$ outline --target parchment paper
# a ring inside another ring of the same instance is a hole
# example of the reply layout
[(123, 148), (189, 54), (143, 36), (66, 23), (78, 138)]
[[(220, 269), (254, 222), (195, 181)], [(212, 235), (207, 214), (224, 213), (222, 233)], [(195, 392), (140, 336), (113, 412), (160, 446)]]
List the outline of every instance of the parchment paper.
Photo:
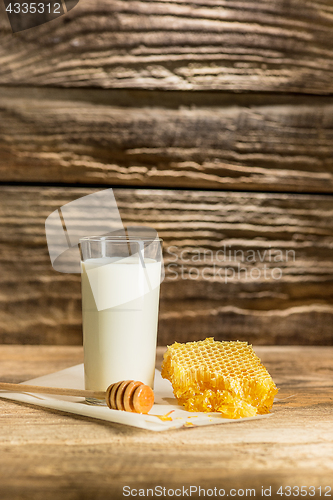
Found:
[[(219, 413), (213, 413), (187, 412), (178, 405), (173, 393), (171, 383), (161, 377), (161, 373), (156, 369), (154, 390), (155, 398), (155, 404), (147, 416), (123, 411), (111, 410), (106, 406), (93, 406), (85, 403), (83, 398), (24, 393), (11, 393), (0, 390), (0, 397), (32, 404), (43, 407), (81, 415), (153, 431), (162, 431), (170, 429), (230, 423), (239, 423), (250, 420), (266, 418), (271, 415), (264, 415), (236, 420), (223, 418)], [(28, 384), (51, 387), (84, 389), (84, 366), (80, 364), (58, 372), (24, 382)]]

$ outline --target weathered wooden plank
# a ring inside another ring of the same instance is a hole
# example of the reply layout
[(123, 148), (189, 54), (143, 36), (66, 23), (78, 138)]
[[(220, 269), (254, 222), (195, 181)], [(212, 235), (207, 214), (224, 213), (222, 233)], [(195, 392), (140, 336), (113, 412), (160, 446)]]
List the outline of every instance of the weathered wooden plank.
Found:
[(0, 377), (2, 382), (18, 383), (29, 380), (62, 370), (83, 362), (83, 348), (76, 346), (49, 346), (1, 345), (0, 352), (0, 360), (1, 370)]
[[(27, 498), (38, 500), (80, 500), (111, 500), (124, 498), (122, 487), (129, 485), (133, 488), (153, 488), (159, 484), (171, 489), (193, 486), (209, 489), (238, 489), (257, 488), (255, 498), (263, 498), (260, 488), (272, 488), (270, 499), (277, 500), (282, 496), (275, 494), (280, 486), (299, 486), (321, 488), (332, 484), (333, 445), (332, 385), (333, 347), (267, 347), (253, 346), (279, 387), (278, 401), (274, 403), (272, 416), (259, 420), (155, 433), (12, 402), (0, 398), (0, 494), (2, 500), (16, 500)], [(82, 347), (39, 346), (0, 346), (0, 381), (8, 377), (8, 366), (16, 381), (23, 381), (29, 372), (35, 377), (53, 370), (67, 368), (71, 358), (74, 365), (82, 356)], [(203, 493), (199, 497), (194, 491), (190, 498), (203, 498)], [(318, 494), (312, 498), (324, 498)]]
[(80, 4), (67, 15), (34, 29), (13, 36), (1, 2), (0, 84), (16, 84), (116, 88), (136, 88), (198, 90), (223, 89), (233, 91), (267, 91), (313, 93), (325, 94), (333, 91), (333, 68), (332, 5), (330, 0), (289, 1), (269, 0), (240, 2), (201, 0), (182, 1), (119, 0), (111, 2), (104, 0), (81, 0)]
[[(207, 192), (193, 191), (116, 189), (115, 194), (123, 221), (128, 225), (148, 225), (154, 227), (165, 241), (166, 279), (162, 285), (159, 342), (165, 344), (176, 340), (183, 341), (211, 336), (221, 339), (244, 339), (257, 344), (332, 344), (333, 286), (333, 261), (332, 257), (333, 235), (332, 200), (331, 196)], [(0, 187), (0, 263), (0, 338), (2, 343), (76, 344), (81, 342), (80, 276), (60, 274), (52, 270), (47, 253), (44, 231), (45, 218), (54, 210), (72, 200), (95, 191), (88, 188), (50, 188)]]
[(1, 89), (0, 90), (0, 181), (90, 183), (94, 184), (204, 188), (304, 192), (333, 192), (333, 99), (324, 97), (234, 96), (195, 93), (190, 95), (178, 93), (165, 96), (158, 92), (91, 91), (67, 89)]

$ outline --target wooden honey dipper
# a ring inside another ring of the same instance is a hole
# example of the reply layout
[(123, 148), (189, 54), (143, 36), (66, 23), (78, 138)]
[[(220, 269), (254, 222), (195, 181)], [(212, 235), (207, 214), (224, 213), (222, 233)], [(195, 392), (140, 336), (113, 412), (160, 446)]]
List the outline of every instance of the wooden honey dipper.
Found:
[(69, 389), (19, 384), (5, 383), (0, 383), (0, 390), (4, 390), (12, 392), (24, 392), (48, 394), (79, 397), (92, 398), (103, 400), (104, 399), (110, 409), (120, 410), (144, 414), (148, 414), (154, 403), (154, 394), (152, 389), (148, 386), (139, 381), (127, 380), (111, 384), (106, 391), (96, 391), (73, 389)]

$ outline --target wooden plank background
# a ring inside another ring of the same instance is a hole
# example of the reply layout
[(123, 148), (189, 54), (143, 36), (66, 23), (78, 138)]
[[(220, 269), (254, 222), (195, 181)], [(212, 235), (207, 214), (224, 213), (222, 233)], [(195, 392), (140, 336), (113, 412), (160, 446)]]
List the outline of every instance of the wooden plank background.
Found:
[[(311, 343), (324, 344), (330, 342), (333, 310), (333, 264), (332, 260), (333, 226), (331, 199), (325, 196), (237, 193), (163, 190), (115, 189), (115, 195), (122, 219), (126, 225), (145, 224), (155, 228), (164, 240), (166, 278), (162, 286), (159, 343), (165, 344), (175, 337), (179, 340), (196, 339), (211, 335), (221, 339), (237, 338), (259, 344)], [(0, 275), (2, 315), (1, 319), (2, 341), (8, 343), (15, 342), (65, 344), (79, 343), (81, 336), (80, 276), (57, 273), (52, 269), (47, 252), (44, 230), (45, 219), (53, 210), (74, 199), (95, 192), (88, 188), (4, 187), (0, 189), (1, 198), (2, 242), (0, 258), (6, 271)], [(226, 256), (215, 253), (226, 245)], [(250, 251), (255, 251), (257, 255), (254, 263)]]
[(120, 91), (89, 91), (19, 88), (2, 88), (0, 96), (0, 176), (3, 181), (60, 182), (92, 184), (176, 187), (262, 191), (320, 192), (329, 193), (333, 191), (333, 97), (295, 97), (250, 95), (246, 96), (204, 93), (180, 93)]
[[(47, 253), (44, 229), (45, 218), (61, 205), (99, 189), (113, 187), (124, 223), (154, 226), (165, 241), (166, 278), (162, 286), (159, 344), (213, 337), (220, 339), (240, 339), (259, 344), (333, 344), (333, 203), (333, 97), (332, 92), (333, 8), (329, 0), (301, 2), (302, 0), (235, 3), (228, 1), (121, 1), (81, 0), (79, 6), (63, 17), (48, 24), (13, 35), (0, 1), (0, 343), (81, 344), (80, 276), (56, 273), (51, 267)], [(234, 259), (221, 261), (215, 253), (225, 245), (233, 253)], [(197, 258), (192, 276), (182, 279), (181, 268)], [(282, 275), (276, 280), (271, 272), (278, 267)], [(251, 251), (256, 253), (256, 260), (246, 260)], [(242, 271), (232, 279), (228, 278), (241, 267)]]
[(7, 84), (91, 87), (190, 90), (270, 91), (327, 94), (333, 91), (333, 44), (332, 21), (333, 8), (331, 0), (287, 0), (265, 0), (240, 2), (208, 0), (156, 0), (152, 1), (138, 0), (81, 0), (79, 5), (65, 17), (35, 29), (12, 36), (4, 13), (2, 23), (3, 33), (0, 48), (0, 84)]

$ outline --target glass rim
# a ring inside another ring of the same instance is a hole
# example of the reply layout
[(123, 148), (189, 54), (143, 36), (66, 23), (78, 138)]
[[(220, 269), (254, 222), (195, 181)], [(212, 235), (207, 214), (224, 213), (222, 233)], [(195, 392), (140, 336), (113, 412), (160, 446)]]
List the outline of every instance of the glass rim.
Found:
[(156, 238), (145, 236), (140, 237), (124, 235), (126, 236), (120, 235), (116, 235), (112, 236), (88, 236), (80, 238), (79, 243), (92, 241), (93, 242), (100, 242), (104, 241), (111, 242), (141, 242), (139, 241), (147, 242), (145, 241), (152, 242), (163, 242), (163, 240), (159, 237), (154, 237)]

